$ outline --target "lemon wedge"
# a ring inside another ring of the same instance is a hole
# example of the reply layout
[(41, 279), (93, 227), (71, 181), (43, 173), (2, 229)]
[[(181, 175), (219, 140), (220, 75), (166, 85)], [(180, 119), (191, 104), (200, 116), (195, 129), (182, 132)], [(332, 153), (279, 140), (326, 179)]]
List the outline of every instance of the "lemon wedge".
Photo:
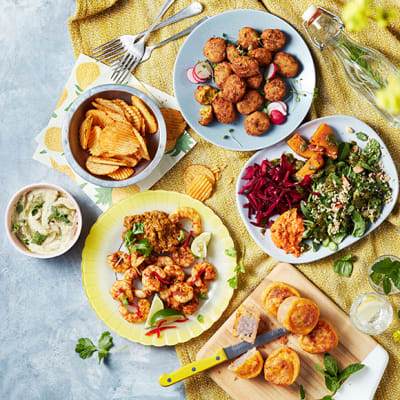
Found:
[(382, 307), (382, 301), (373, 295), (366, 295), (364, 301), (360, 305), (357, 310), (357, 316), (358, 320), (362, 323), (370, 323), (378, 318)]
[(211, 232), (203, 232), (193, 240), (191, 247), (191, 250), (194, 256), (198, 258), (205, 258), (207, 255), (207, 247), (211, 239)]
[(152, 316), (158, 312), (159, 311), (164, 309), (164, 305), (163, 302), (157, 294), (155, 294), (153, 298), (153, 300), (150, 309), (145, 325), (145, 329), (149, 328), (152, 326), (151, 323)]

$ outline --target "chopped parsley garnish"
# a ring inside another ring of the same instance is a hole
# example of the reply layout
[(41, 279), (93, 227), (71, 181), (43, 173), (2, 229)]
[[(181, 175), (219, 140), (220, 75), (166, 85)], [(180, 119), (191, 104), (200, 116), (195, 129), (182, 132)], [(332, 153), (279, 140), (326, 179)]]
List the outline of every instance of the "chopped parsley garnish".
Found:
[(18, 203), (15, 208), (17, 212), (17, 213), (21, 213), (23, 210), (23, 206), (19, 203)]
[(204, 321), (204, 319), (202, 315), (200, 313), (197, 317), (197, 320), (201, 323), (205, 322)]
[(233, 128), (229, 128), (228, 131), (229, 132), (233, 132), (235, 130)]
[(12, 226), (12, 233), (17, 233), (20, 229), (21, 228), (20, 225), (14, 223)]
[(39, 246), (43, 244), (43, 243), (47, 238), (49, 236), (40, 234), (40, 232), (36, 231), (35, 230), (34, 237), (32, 239), (32, 243), (35, 244), (39, 245)]
[(71, 225), (71, 223), (68, 218), (68, 215), (58, 211), (56, 207), (55, 206), (51, 206), (51, 212), (52, 212), (48, 218), (49, 221), (55, 219), (65, 223), (68, 225)]
[(234, 289), (236, 289), (238, 288), (238, 284), (239, 272), (244, 273), (246, 272), (244, 266), (245, 253), (246, 249), (244, 248), (243, 250), (241, 259), (234, 269), (235, 275), (229, 279), (228, 280), (229, 285)]
[(235, 248), (229, 248), (225, 249), (225, 254), (231, 257), (236, 257), (237, 253), (237, 252)]
[(149, 240), (146, 238), (139, 240), (133, 247), (137, 252), (147, 257), (150, 255), (153, 249), (150, 245)]
[(41, 209), (43, 206), (44, 202), (39, 203), (35, 204), (34, 208), (32, 210), (31, 215), (34, 216), (38, 213), (39, 209)]
[(200, 292), (198, 295), (199, 298), (203, 300), (204, 300), (208, 299), (207, 295), (204, 294)]

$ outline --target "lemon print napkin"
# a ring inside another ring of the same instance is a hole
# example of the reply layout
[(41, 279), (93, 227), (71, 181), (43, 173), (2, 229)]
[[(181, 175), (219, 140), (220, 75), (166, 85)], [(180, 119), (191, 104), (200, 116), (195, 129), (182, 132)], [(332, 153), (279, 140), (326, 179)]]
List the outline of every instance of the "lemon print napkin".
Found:
[[(136, 184), (121, 188), (107, 188), (94, 185), (86, 181), (76, 174), (67, 163), (62, 147), (61, 134), (64, 117), (66, 113), (76, 99), (82, 92), (90, 87), (109, 83), (113, 83), (110, 78), (112, 72), (109, 67), (81, 53), (64, 88), (48, 125), (36, 138), (38, 145), (32, 158), (59, 171), (71, 177), (81, 188), (103, 211), (113, 204), (133, 193), (144, 191), (150, 188), (188, 152), (195, 146), (196, 142), (186, 130), (179, 138), (168, 139), (165, 153), (158, 166), (150, 176)], [(136, 88), (141, 91), (154, 97), (164, 107), (179, 109), (175, 98), (151, 86), (141, 83), (132, 75), (128, 80), (127, 84)]]
[[(303, 29), (301, 15), (313, 4), (324, 7), (339, 15), (345, 2), (341, 0), (297, 0), (201, 0), (205, 10), (199, 15), (153, 32), (149, 41), (150, 45), (157, 43), (184, 29), (205, 16), (211, 16), (228, 10), (249, 8), (271, 13), (287, 21), (302, 35), (311, 51), (315, 63), (319, 96), (313, 103), (307, 120), (335, 114), (349, 114), (362, 120), (376, 130), (390, 151), (396, 165), (400, 166), (400, 130), (392, 127), (360, 96), (349, 85), (341, 71), (341, 67), (328, 51), (321, 51), (312, 45)], [(238, 174), (252, 153), (228, 151), (212, 145), (190, 130), (198, 145), (168, 173), (154, 185), (154, 189), (184, 191), (182, 176), (184, 169), (193, 162), (210, 166), (227, 164), (212, 196), (206, 203), (220, 216), (230, 231), (238, 251), (246, 247), (245, 274), (241, 274), (238, 288), (235, 292), (228, 308), (219, 321), (199, 337), (176, 347), (181, 363), (185, 364), (194, 360), (198, 351), (226, 319), (255, 288), (277, 262), (262, 251), (248, 234), (236, 208), (235, 185)], [(399, 209), (398, 203), (393, 212), (383, 224), (369, 235), (341, 252), (316, 262), (297, 266), (301, 271), (345, 311), (349, 313), (351, 304), (358, 295), (371, 290), (367, 277), (368, 267), (375, 258), (386, 253), (400, 256)], [(76, 13), (68, 20), (73, 49), (77, 57), (81, 53), (90, 54), (90, 49), (123, 34), (131, 34), (142, 31), (150, 26), (165, 0), (77, 0)], [(374, 400), (400, 400), (400, 343), (395, 343), (392, 338), (393, 331), (400, 329), (400, 320), (396, 317), (400, 306), (400, 295), (388, 297), (394, 309), (396, 316), (388, 330), (375, 338), (389, 353), (389, 363)], [(138, 79), (173, 95), (172, 76), (176, 56), (185, 39), (181, 38), (157, 49), (148, 61), (140, 65), (134, 73)], [(379, 28), (372, 22), (361, 33), (351, 34), (359, 42), (373, 47), (382, 52), (397, 65), (400, 65), (400, 18), (396, 18), (386, 29)], [(230, 399), (206, 374), (200, 374), (185, 381), (187, 400), (215, 400)], [(333, 261), (347, 254), (352, 254), (356, 260), (351, 278), (341, 277), (333, 272)], [(191, 0), (176, 0), (165, 14), (164, 20), (187, 6)], [(384, 0), (373, 0), (376, 6), (393, 7), (395, 2)]]

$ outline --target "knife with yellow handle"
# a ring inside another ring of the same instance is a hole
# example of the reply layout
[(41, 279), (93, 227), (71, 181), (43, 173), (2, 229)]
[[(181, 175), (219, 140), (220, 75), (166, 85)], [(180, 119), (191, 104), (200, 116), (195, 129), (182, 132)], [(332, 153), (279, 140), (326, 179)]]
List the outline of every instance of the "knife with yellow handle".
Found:
[(235, 358), (253, 348), (269, 342), (291, 332), (283, 328), (279, 328), (257, 336), (254, 343), (243, 342), (227, 347), (219, 349), (214, 355), (204, 359), (198, 360), (186, 365), (175, 371), (169, 374), (162, 374), (159, 379), (160, 386), (169, 386), (198, 373), (213, 367), (226, 361)]

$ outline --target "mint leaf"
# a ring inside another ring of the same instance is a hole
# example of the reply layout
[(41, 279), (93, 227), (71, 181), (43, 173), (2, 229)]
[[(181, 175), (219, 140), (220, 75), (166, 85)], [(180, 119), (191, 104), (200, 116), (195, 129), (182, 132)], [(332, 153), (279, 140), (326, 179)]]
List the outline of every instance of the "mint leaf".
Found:
[(396, 266), (389, 257), (388, 257), (379, 261), (372, 266), (372, 271), (375, 272), (383, 274), (388, 274), (392, 272)]
[(341, 372), (338, 379), (341, 383), (350, 376), (355, 373), (359, 371), (365, 367), (365, 365), (364, 364), (356, 363), (348, 366)]
[(331, 355), (327, 353), (326, 353), (324, 357), (324, 365), (327, 372), (333, 377), (337, 377), (338, 375), (339, 370), (338, 365)]
[(325, 384), (328, 390), (335, 392), (339, 389), (340, 385), (340, 384), (337, 380), (337, 378), (329, 376), (330, 375), (325, 375)]
[(375, 283), (376, 285), (380, 285), (381, 282), (383, 278), (383, 275), (379, 273), (375, 272), (373, 272), (370, 274), (370, 278), (374, 284)]
[(300, 400), (304, 400), (305, 398), (305, 392), (303, 387), (300, 383), (299, 390)]
[(351, 260), (352, 256), (353, 255), (349, 254), (335, 261), (333, 265), (333, 270), (340, 275), (347, 277), (350, 277), (352, 273), (353, 269), (353, 261)]
[(385, 295), (388, 295), (391, 291), (392, 286), (391, 283), (390, 279), (386, 274), (383, 279), (383, 283), (382, 285)]

